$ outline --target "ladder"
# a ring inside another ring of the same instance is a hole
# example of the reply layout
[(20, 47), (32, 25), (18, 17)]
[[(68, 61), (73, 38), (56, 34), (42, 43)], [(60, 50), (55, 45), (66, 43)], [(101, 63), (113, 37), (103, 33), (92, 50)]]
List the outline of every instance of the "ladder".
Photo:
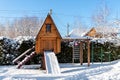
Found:
[(75, 60), (80, 59), (80, 46), (78, 45), (74, 45), (73, 48), (73, 55), (72, 62), (74, 63)]
[(27, 62), (32, 58), (33, 58), (33, 56), (37, 53), (33, 52), (31, 54), (25, 57), (22, 61), (18, 63), (17, 67), (18, 69), (22, 67), (22, 65), (23, 65)]
[[(13, 63), (17, 63), (18, 64), (17, 67), (18, 69), (22, 67), (22, 65), (23, 65), (27, 62), (32, 58), (34, 58), (32, 57), (36, 54), (34, 50), (34, 52), (31, 52), (35, 49), (34, 45), (33, 47), (27, 50), (15, 59), (14, 58)], [(24, 58), (21, 62), (20, 59), (22, 58), (24, 57)]]

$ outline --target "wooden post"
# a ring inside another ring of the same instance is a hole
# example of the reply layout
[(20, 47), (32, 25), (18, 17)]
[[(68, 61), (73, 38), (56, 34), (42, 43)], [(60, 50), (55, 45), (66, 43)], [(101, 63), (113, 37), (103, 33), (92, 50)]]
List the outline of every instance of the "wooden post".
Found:
[(90, 66), (90, 41), (88, 39), (87, 43), (88, 51), (87, 49), (88, 53), (88, 66)]
[(73, 53), (72, 58), (72, 63), (74, 63), (74, 44), (72, 48)]
[(80, 64), (83, 65), (83, 44), (81, 40), (80, 43)]
[(44, 70), (46, 70), (45, 61), (45, 57), (43, 53), (42, 58), (41, 68)]

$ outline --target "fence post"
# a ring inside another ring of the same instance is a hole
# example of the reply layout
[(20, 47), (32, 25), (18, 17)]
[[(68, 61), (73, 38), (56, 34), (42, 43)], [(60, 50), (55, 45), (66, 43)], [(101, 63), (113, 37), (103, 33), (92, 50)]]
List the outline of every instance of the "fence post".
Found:
[(92, 43), (92, 49), (91, 47), (92, 51), (91, 49), (92, 57), (92, 65), (93, 63), (94, 57), (93, 48), (94, 50), (93, 41)]
[(111, 53), (109, 51), (109, 63), (111, 60)]
[(101, 62), (102, 64), (103, 56), (102, 57), (103, 53), (102, 46), (101, 47)]

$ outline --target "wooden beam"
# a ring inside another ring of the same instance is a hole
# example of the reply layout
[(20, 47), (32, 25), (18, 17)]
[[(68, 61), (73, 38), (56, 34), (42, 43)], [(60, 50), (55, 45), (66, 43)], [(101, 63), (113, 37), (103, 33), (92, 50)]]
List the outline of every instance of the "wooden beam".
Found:
[(73, 53), (72, 58), (72, 63), (74, 63), (74, 44), (72, 48)]
[(76, 41), (74, 40), (79, 41), (87, 41), (91, 39), (87, 38), (89, 39), (85, 38), (86, 39), (82, 38), (78, 39), (80, 38), (71, 39), (73, 38), (62, 38), (61, 42), (62, 41)]
[(45, 61), (46, 63), (44, 54), (43, 52), (42, 59), (41, 68), (44, 70), (46, 70), (46, 66), (45, 63)]
[(87, 49), (88, 53), (88, 66), (90, 66), (90, 41), (88, 39), (87, 43), (88, 51)]
[(80, 41), (80, 64), (83, 65), (83, 43), (84, 42)]

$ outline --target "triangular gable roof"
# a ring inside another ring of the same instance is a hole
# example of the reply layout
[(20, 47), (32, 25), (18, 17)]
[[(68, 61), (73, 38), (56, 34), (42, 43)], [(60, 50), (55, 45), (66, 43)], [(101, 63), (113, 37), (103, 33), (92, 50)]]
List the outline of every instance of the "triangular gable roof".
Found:
[(54, 25), (57, 31), (57, 33), (60, 39), (61, 38), (62, 38), (54, 22), (50, 14), (48, 12), (48, 14), (43, 23), (36, 37), (36, 39), (37, 39), (41, 31), (41, 30), (47, 19), (48, 18), (50, 18)]
[(94, 27), (90, 29), (85, 35), (85, 36), (89, 36), (89, 35), (93, 30), (96, 34), (96, 29)]

